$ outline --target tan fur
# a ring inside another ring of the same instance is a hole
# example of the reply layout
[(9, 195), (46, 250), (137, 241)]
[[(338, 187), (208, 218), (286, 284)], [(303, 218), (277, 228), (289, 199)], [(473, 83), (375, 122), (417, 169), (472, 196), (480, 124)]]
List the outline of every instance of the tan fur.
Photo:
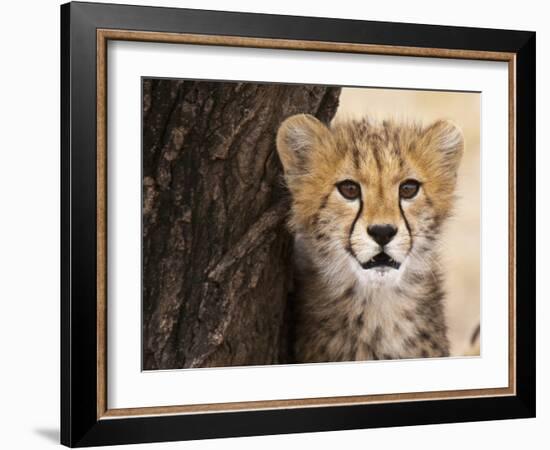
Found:
[[(285, 170), (285, 180), (293, 199), (289, 225), (295, 236), (297, 284), (296, 362), (380, 359), (448, 355), (448, 347), (442, 302), (441, 276), (436, 249), (442, 223), (452, 211), (457, 170), (463, 149), (462, 132), (450, 122), (439, 121), (427, 127), (409, 123), (354, 121), (336, 124), (329, 128), (308, 114), (289, 117), (281, 126), (277, 136), (277, 148)], [(374, 224), (390, 224), (397, 227), (397, 233), (384, 251), (401, 264), (398, 270), (365, 269), (361, 266), (380, 251), (380, 246), (367, 234), (367, 227)], [(344, 180), (351, 180), (360, 185), (362, 195), (356, 200), (345, 199), (335, 186)], [(408, 178), (421, 182), (419, 193), (410, 200), (399, 198), (399, 185)]]

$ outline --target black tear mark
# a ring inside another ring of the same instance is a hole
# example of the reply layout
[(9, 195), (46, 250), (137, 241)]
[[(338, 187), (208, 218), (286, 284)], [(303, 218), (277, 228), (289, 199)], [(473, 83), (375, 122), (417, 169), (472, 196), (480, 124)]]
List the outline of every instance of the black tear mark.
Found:
[(401, 201), (400, 199), (398, 202), (400, 212), (403, 219), (410, 238), (409, 252), (410, 252), (413, 246), (413, 237), (410, 225), (404, 212)]
[(360, 206), (356, 216), (353, 221), (348, 235), (348, 244), (347, 251), (359, 262), (357, 256), (352, 248), (351, 239), (356, 223), (360, 216), (362, 212), (363, 206), (363, 202), (362, 197), (359, 198), (360, 204)]

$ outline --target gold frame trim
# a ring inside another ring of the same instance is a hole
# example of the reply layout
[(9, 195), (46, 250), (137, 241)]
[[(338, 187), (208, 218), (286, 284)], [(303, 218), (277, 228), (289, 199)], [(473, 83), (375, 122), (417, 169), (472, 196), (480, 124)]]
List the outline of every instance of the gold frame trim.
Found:
[[(124, 417), (227, 412), (249, 410), (282, 409), (407, 401), (438, 400), (481, 397), (512, 396), (516, 394), (516, 301), (515, 294), (516, 280), (515, 257), (516, 251), (515, 218), (516, 193), (515, 164), (516, 94), (516, 57), (515, 53), (362, 44), (255, 38), (231, 36), (187, 34), (105, 29), (97, 29), (97, 234), (97, 419), (114, 419)], [(508, 62), (509, 82), (509, 276), (509, 360), (508, 387), (498, 388), (371, 395), (240, 402), (171, 406), (109, 409), (107, 403), (107, 227), (106, 215), (107, 205), (107, 40), (115, 40), (260, 48), (390, 55), (395, 56), (428, 57), (499, 61)]]

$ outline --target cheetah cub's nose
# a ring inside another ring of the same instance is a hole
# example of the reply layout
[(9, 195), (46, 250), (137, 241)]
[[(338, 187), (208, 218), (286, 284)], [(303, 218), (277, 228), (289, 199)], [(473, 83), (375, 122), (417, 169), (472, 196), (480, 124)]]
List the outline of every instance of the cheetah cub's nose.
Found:
[(370, 236), (382, 247), (389, 243), (397, 233), (397, 227), (390, 224), (375, 224), (367, 227), (367, 231)]

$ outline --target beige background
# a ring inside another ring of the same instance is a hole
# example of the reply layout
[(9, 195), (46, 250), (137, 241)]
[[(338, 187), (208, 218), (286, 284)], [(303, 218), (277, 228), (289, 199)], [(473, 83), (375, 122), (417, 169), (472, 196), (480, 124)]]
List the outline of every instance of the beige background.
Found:
[(465, 149), (459, 172), (457, 191), (458, 197), (454, 216), (446, 223), (441, 246), (441, 254), (444, 268), (447, 297), (446, 307), (451, 345), (451, 355), (457, 356), (471, 353), (470, 338), (479, 323), (480, 313), (480, 95), (476, 93), (446, 92), (364, 88), (344, 88), (340, 98), (340, 105), (334, 120), (343, 120), (347, 118), (369, 116), (380, 119), (388, 117), (417, 120), (427, 123), (440, 119), (451, 119), (463, 130), (465, 141)]

